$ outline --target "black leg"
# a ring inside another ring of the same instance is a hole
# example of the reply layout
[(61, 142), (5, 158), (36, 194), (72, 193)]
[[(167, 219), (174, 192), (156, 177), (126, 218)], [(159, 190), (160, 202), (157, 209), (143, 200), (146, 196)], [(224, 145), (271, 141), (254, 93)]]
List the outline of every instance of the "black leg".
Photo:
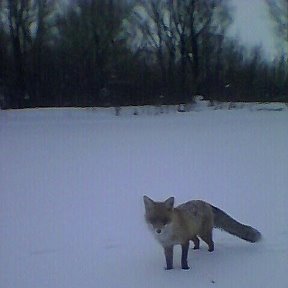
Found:
[(212, 236), (212, 231), (213, 230), (209, 231), (204, 234), (200, 235), (200, 236), (204, 242), (206, 242), (208, 246), (208, 251), (210, 252), (214, 251), (214, 244)]
[(199, 249), (200, 245), (200, 242), (197, 236), (194, 237), (190, 240), (192, 240), (194, 244), (194, 248), (192, 249), (196, 250)]
[(169, 270), (173, 269), (173, 246), (169, 246), (171, 247), (165, 247), (164, 250), (165, 255), (166, 259), (167, 268), (165, 269)]
[(188, 241), (180, 246), (182, 246), (182, 252), (181, 263), (182, 269), (189, 270), (187, 269), (191, 269), (190, 268), (187, 263), (187, 259), (189, 247), (189, 241)]

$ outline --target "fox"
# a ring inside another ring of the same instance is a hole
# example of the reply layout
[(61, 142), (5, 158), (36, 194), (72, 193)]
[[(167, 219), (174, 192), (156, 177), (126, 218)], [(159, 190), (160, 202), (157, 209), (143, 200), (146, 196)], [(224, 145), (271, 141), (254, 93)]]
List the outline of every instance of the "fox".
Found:
[(174, 208), (174, 196), (162, 202), (157, 202), (144, 195), (143, 197), (145, 209), (145, 220), (153, 234), (163, 247), (166, 261), (166, 270), (173, 270), (173, 249), (174, 245), (181, 245), (182, 250), (181, 263), (181, 268), (185, 270), (191, 269), (188, 265), (187, 259), (190, 241), (194, 242), (194, 249), (199, 249), (200, 245), (200, 237), (208, 246), (208, 252), (214, 251), (214, 244), (212, 236), (213, 228), (218, 228), (249, 242), (254, 243), (260, 241), (262, 235), (258, 230), (250, 226), (241, 223), (237, 221), (220, 209), (202, 200), (191, 200)]

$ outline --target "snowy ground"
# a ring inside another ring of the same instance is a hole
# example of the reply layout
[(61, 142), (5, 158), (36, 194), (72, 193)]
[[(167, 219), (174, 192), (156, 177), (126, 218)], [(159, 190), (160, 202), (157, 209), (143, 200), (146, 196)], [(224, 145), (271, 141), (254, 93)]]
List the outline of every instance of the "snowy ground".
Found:
[[(136, 117), (129, 108), (122, 111), (120, 117), (113, 116), (113, 109), (54, 109), (11, 111), (0, 111), (0, 288), (56, 288), (103, 287), (107, 288), (176, 287), (219, 287), (223, 288), (264, 287), (288, 288), (288, 247), (286, 243), (288, 236), (288, 125), (288, 113), (284, 105), (280, 110), (274, 106), (250, 106), (229, 110), (224, 108), (217, 110), (200, 108), (188, 113), (178, 113), (172, 109), (161, 114), (156, 113), (153, 107), (138, 109)], [(190, 250), (188, 259), (191, 269), (187, 271), (180, 270), (180, 248), (175, 250), (175, 270), (164, 271), (165, 262), (162, 249), (150, 234), (143, 220), (144, 207), (142, 201), (143, 193), (159, 201), (173, 195), (178, 203), (193, 199), (203, 199), (221, 208), (242, 222), (252, 225), (261, 231), (264, 239), (261, 243), (251, 244), (219, 231), (215, 231), (215, 252), (209, 253), (203, 242), (199, 251)]]

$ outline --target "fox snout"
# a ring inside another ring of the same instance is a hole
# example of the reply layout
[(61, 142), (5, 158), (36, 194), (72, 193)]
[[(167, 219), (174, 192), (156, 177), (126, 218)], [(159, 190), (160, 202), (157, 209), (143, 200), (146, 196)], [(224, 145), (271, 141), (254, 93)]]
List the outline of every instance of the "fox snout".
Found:
[(159, 236), (165, 233), (165, 231), (167, 227), (167, 225), (164, 225), (160, 223), (147, 223), (150, 230), (155, 236)]
[(157, 235), (155, 236), (159, 235), (164, 234), (167, 229), (168, 224), (167, 226), (167, 224), (163, 225), (162, 224), (156, 225), (151, 224), (153, 225), (151, 225), (152, 231)]
[(156, 234), (158, 234), (159, 235), (165, 232), (166, 225), (162, 227), (160, 227), (154, 228), (155, 235)]

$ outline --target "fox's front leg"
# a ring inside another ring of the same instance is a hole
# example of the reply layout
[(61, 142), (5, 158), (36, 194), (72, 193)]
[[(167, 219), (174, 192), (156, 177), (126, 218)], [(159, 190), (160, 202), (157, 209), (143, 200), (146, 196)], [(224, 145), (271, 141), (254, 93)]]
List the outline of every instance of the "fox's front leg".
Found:
[(181, 262), (182, 269), (187, 270), (191, 268), (188, 266), (187, 259), (189, 247), (189, 240), (183, 244), (181, 244), (182, 249), (182, 253)]
[(173, 246), (168, 246), (170, 247), (164, 247), (164, 251), (166, 260), (166, 264), (167, 266), (166, 270), (170, 270), (173, 269)]

